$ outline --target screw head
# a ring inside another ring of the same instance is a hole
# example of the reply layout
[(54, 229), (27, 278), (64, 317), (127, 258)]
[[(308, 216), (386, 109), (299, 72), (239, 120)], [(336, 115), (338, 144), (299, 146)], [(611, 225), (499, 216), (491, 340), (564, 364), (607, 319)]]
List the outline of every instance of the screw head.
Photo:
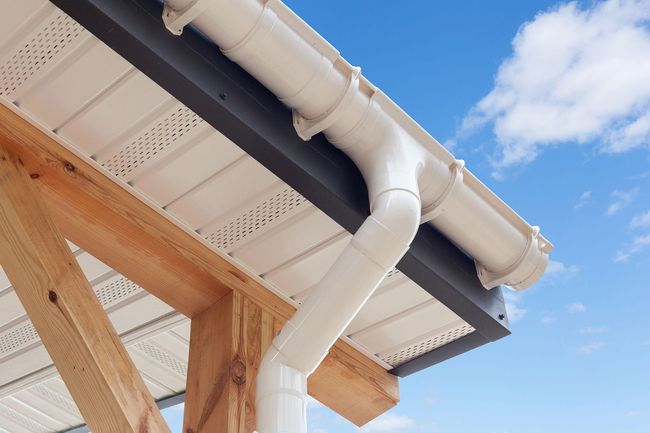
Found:
[(223, 92), (219, 93), (219, 98), (222, 100), (226, 100), (227, 98), (227, 94)]
[(503, 320), (505, 319), (505, 315), (503, 314), (499, 314), (498, 316), (499, 320)]
[(64, 167), (65, 167), (66, 170), (70, 172), (74, 172), (76, 168), (75, 167), (72, 163), (68, 162), (66, 162)]

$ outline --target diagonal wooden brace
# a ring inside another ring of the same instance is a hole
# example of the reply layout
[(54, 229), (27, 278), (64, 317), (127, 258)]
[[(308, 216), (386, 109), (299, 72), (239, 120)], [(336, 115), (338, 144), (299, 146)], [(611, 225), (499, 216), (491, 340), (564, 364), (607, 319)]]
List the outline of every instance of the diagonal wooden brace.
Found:
[(0, 262), (53, 361), (89, 427), (96, 433), (166, 433), (170, 431), (127, 352), (60, 232), (51, 217), (30, 176), (18, 158), (7, 150), (4, 143), (0, 141)]

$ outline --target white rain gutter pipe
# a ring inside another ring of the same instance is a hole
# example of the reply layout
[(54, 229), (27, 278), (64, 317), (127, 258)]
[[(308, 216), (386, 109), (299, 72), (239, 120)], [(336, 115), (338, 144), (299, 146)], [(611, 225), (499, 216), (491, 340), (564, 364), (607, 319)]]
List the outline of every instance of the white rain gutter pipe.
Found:
[(404, 255), (421, 222), (429, 222), (475, 259), (479, 280), (488, 289), (504, 283), (518, 290), (531, 287), (544, 273), (552, 245), (476, 178), (442, 146), (386, 96), (340, 56), (339, 52), (278, 0), (166, 0), (163, 18), (169, 30), (179, 35), (185, 25), (192, 24), (215, 42), (226, 55), (245, 69), (292, 109), (297, 133), (306, 140), (321, 132), (357, 164), (368, 186), (371, 214), (325, 277), (282, 330), (265, 356), (258, 375), (258, 432), (263, 433), (306, 433), (306, 381), (386, 274)]

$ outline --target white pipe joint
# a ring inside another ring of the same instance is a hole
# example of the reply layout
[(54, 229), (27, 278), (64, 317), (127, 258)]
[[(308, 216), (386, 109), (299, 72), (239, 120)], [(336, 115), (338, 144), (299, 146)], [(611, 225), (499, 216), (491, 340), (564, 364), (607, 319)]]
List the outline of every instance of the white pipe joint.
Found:
[(417, 197), (403, 190), (391, 190), (379, 195), (377, 199), (372, 215), (368, 217), (356, 233), (349, 244), (321, 281), (273, 341), (273, 347), (289, 365), (307, 375), (313, 372), (385, 276), (397, 263), (406, 252), (417, 231), (419, 224), (419, 213), (420, 205)]
[(266, 353), (259, 369), (256, 384), (256, 414), (258, 429), (261, 433), (306, 433), (307, 401), (307, 375), (286, 364), (286, 360), (277, 356), (277, 352), (271, 347)]

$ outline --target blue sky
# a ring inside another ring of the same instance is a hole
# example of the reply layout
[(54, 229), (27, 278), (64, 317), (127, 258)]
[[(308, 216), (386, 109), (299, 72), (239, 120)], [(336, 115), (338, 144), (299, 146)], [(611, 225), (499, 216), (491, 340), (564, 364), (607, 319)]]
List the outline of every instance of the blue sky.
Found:
[[(532, 224), (537, 224), (556, 247), (547, 275), (537, 286), (525, 292), (506, 296), (514, 335), (401, 380), (402, 402), (361, 432), (547, 433), (551, 432), (642, 433), (650, 432), (650, 128), (650, 1), (622, 1), (564, 3), (552, 1), (440, 1), (380, 2), (331, 0), (327, 2), (287, 0), (288, 5), (315, 28), (424, 127), (440, 141), (451, 147), (457, 158), (466, 159), (468, 167)], [(310, 433), (355, 432), (359, 430), (315, 402), (310, 411)], [(180, 433), (180, 410), (172, 407), (166, 414)]]

